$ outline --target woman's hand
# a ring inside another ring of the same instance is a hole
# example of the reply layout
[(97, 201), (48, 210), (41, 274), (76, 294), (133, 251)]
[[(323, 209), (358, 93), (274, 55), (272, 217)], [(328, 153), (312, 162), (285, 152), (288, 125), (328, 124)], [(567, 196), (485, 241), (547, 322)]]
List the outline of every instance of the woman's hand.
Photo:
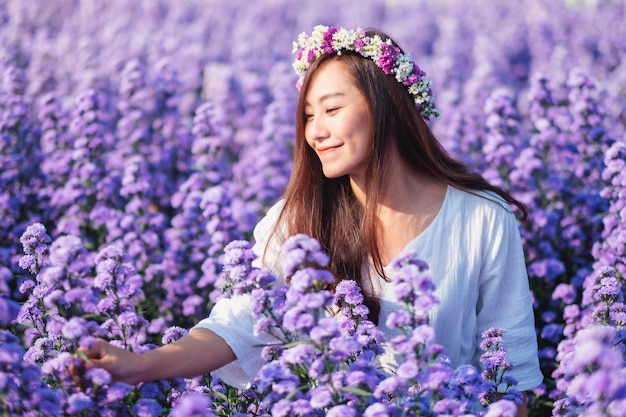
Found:
[(80, 351), (86, 356), (85, 369), (100, 368), (107, 370), (111, 375), (114, 382), (123, 382), (131, 384), (136, 384), (145, 380), (145, 367), (146, 363), (144, 355), (133, 353), (113, 345), (102, 339), (96, 339), (95, 343), (88, 349), (82, 348)]

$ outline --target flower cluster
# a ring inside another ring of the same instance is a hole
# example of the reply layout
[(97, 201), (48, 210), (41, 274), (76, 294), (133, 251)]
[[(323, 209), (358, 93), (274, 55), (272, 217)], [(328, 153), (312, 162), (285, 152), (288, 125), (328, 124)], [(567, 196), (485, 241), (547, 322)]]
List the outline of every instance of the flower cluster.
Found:
[(39, 415), (51, 417), (61, 415), (61, 403), (51, 388), (41, 379), (42, 373), (39, 367), (23, 359), (24, 351), (19, 339), (14, 335), (6, 330), (0, 330), (0, 371), (2, 375), (2, 383), (0, 389), (0, 402), (4, 414), (13, 416), (26, 415), (37, 410)]
[(600, 267), (585, 279), (582, 305), (582, 309), (575, 305), (568, 309), (568, 327), (565, 339), (558, 344), (559, 367), (553, 373), (560, 394), (555, 402), (554, 415), (572, 416), (600, 414), (610, 416), (617, 416), (622, 413), (625, 405), (626, 375), (624, 368), (626, 364), (626, 347), (624, 343), (626, 339), (626, 308), (624, 304), (625, 285), (622, 278), (618, 277), (613, 267)]
[[(341, 280), (332, 295), (327, 289), (334, 277), (325, 269), (329, 259), (322, 251), (318, 241), (303, 235), (295, 235), (284, 243), (284, 272), (290, 283), (279, 287), (250, 265), (252, 254), (245, 242), (233, 242), (228, 248), (228, 281), (237, 294), (244, 290), (251, 294), (258, 319), (254, 332), (272, 334), (275, 340), (263, 348), (267, 363), (260, 369), (254, 382), (260, 411), (276, 416), (307, 415), (363, 416), (422, 414), (480, 415), (485, 412), (479, 405), (479, 396), (492, 396), (506, 369), (502, 362), (495, 363), (494, 356), (506, 361), (506, 353), (501, 344), (486, 337), (486, 369), (500, 369), (492, 375), (485, 372), (482, 378), (479, 370), (467, 364), (455, 370), (447, 361), (443, 348), (433, 342), (434, 332), (428, 323), (427, 313), (436, 301), (432, 294), (435, 288), (427, 271), (427, 266), (412, 253), (406, 253), (391, 262), (397, 297), (406, 308), (390, 319), (388, 326), (401, 328), (405, 332), (386, 343), (380, 330), (367, 319), (368, 309), (362, 304), (364, 299), (358, 285), (352, 280)], [(399, 365), (389, 368), (385, 366), (383, 356), (387, 350), (398, 356)], [(493, 401), (494, 410), (504, 404)], [(487, 336), (499, 334), (494, 328)], [(515, 398), (512, 389), (507, 401)]]
[(410, 55), (402, 52), (390, 39), (383, 40), (379, 35), (368, 36), (363, 29), (350, 30), (343, 28), (330, 27), (319, 25), (313, 29), (311, 36), (301, 32), (293, 46), (293, 52), (298, 52), (293, 66), (300, 79), (299, 86), (310, 65), (314, 60), (325, 54), (340, 54), (344, 51), (353, 51), (374, 62), (384, 73), (393, 75), (397, 81), (406, 87), (416, 106), (425, 119), (439, 118), (439, 111), (434, 105), (434, 97), (431, 87), (431, 82), (426, 75), (413, 61)]

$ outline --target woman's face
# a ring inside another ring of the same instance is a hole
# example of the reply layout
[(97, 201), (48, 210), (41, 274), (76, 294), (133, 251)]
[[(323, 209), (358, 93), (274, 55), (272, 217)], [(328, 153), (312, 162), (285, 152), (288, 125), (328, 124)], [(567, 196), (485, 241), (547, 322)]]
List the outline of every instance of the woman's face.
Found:
[(313, 75), (305, 99), (305, 138), (309, 146), (314, 149), (321, 162), (324, 175), (328, 178), (337, 178), (348, 174), (353, 179), (364, 178), (371, 137), (371, 115), (365, 97), (357, 87), (345, 64), (338, 60), (332, 60), (321, 64)]

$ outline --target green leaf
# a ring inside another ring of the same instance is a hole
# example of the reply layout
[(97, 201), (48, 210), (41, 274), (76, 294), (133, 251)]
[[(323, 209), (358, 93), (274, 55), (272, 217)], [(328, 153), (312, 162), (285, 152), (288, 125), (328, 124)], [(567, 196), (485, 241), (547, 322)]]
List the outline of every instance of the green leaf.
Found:
[(372, 396), (372, 393), (363, 389), (359, 388), (351, 387), (343, 387), (339, 390), (351, 393), (366, 397)]

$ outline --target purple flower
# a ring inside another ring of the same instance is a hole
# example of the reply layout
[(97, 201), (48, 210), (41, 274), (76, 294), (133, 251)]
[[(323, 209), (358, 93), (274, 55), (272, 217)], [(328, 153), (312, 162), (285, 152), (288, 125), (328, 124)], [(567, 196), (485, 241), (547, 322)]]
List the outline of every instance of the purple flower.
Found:
[(613, 347), (615, 335), (615, 329), (605, 326), (592, 326), (578, 332), (575, 338), (575, 349), (573, 357), (565, 364), (565, 371), (571, 375), (577, 375), (588, 369), (602, 368), (609, 369), (620, 369), (623, 365), (623, 360), (620, 352)]
[(92, 409), (94, 405), (92, 400), (89, 396), (82, 392), (78, 392), (70, 395), (67, 400), (67, 409), (68, 413), (73, 414), (78, 414), (84, 412), (85, 410)]
[(517, 414), (517, 406), (514, 402), (507, 400), (500, 400), (490, 405), (485, 413), (485, 417), (515, 417)]
[(473, 383), (477, 380), (479, 376), (478, 372), (474, 366), (468, 365), (462, 365), (454, 370), (453, 375), (453, 381), (455, 384), (464, 385)]
[(19, 264), (21, 268), (29, 270), (32, 274), (36, 274), (43, 268), (46, 257), (49, 252), (49, 247), (51, 240), (44, 225), (40, 223), (34, 223), (26, 228), (20, 239), (23, 248), (24, 256), (20, 257)]
[(329, 259), (322, 251), (320, 243), (316, 240), (305, 235), (300, 234), (291, 237), (286, 240), (283, 246), (283, 252), (287, 255), (284, 264), (284, 271), (287, 276), (291, 276), (295, 272), (300, 269), (310, 266), (323, 268), (328, 265)]
[(287, 330), (295, 332), (304, 331), (308, 331), (315, 323), (315, 316), (310, 313), (301, 311), (297, 309), (289, 309), (285, 314), (283, 318), (283, 325)]
[(62, 332), (63, 336), (68, 339), (77, 339), (83, 335), (85, 324), (86, 324), (84, 319), (77, 317), (72, 317), (68, 322), (63, 325)]
[(462, 415), (467, 413), (468, 406), (466, 402), (459, 400), (451, 398), (443, 398), (435, 403), (432, 408), (433, 412), (438, 413), (441, 415)]
[(310, 361), (313, 356), (315, 352), (315, 348), (309, 344), (298, 344), (298, 345), (285, 349), (282, 353), (282, 359), (285, 363), (297, 365), (305, 363)]
[(318, 343), (327, 343), (326, 339), (336, 336), (338, 332), (338, 326), (337, 322), (334, 318), (326, 317), (318, 320), (316, 325), (309, 331), (309, 336), (313, 342)]
[(5, 326), (11, 322), (16, 319), (20, 311), (21, 307), (19, 303), (13, 300), (2, 297), (0, 297), (0, 326)]
[(406, 361), (399, 366), (397, 370), (397, 375), (402, 378), (407, 379), (415, 379), (419, 371), (419, 365), (414, 361)]
[(389, 395), (393, 395), (400, 396), (406, 392), (408, 387), (406, 379), (395, 376), (389, 376), (378, 383), (378, 384), (373, 393), (373, 396), (378, 399), (382, 399)]
[(271, 410), (271, 415), (278, 417), (288, 417), (292, 415), (291, 410), (292, 412), (292, 405), (289, 401), (285, 400), (280, 400), (272, 405)]
[(49, 262), (55, 266), (67, 267), (82, 254), (85, 250), (79, 237), (69, 235), (67, 236), (61, 236), (54, 241), (50, 247)]
[(39, 223), (34, 223), (26, 228), (20, 239), (25, 253), (38, 252), (37, 249), (40, 245), (47, 245), (51, 243), (51, 239), (47, 232), (46, 228), (43, 224)]
[(422, 385), (425, 390), (434, 391), (440, 391), (445, 385), (449, 380), (452, 374), (452, 370), (450, 366), (446, 364), (436, 363), (430, 366), (429, 366), (427, 371), (421, 380)]
[(341, 301), (351, 305), (357, 305), (362, 304), (364, 298), (358, 285), (354, 280), (341, 280), (337, 285), (335, 289), (334, 294), (335, 299), (334, 303), (337, 304)]
[(558, 342), (562, 334), (562, 326), (558, 324), (555, 323), (544, 326), (541, 333), (541, 338), (553, 342)]
[(388, 316), (385, 323), (387, 327), (392, 328), (400, 328), (410, 326), (412, 323), (412, 316), (408, 311), (400, 310), (398, 311), (392, 311)]
[(163, 335), (162, 340), (162, 344), (168, 344), (173, 342), (179, 339), (188, 333), (188, 330), (181, 328), (177, 326), (172, 326), (167, 328)]
[(101, 386), (105, 386), (111, 384), (112, 378), (109, 372), (101, 368), (94, 368), (86, 371), (85, 374), (85, 378), (91, 381), (94, 385)]
[(311, 407), (321, 409), (326, 407), (332, 404), (333, 394), (329, 388), (325, 386), (320, 386), (312, 389), (309, 394)]
[(562, 283), (558, 284), (552, 294), (552, 299), (556, 300), (560, 299), (564, 304), (569, 305), (573, 303), (576, 297), (576, 289), (572, 284)]
[(140, 398), (133, 406), (132, 411), (133, 415), (140, 417), (156, 417), (161, 415), (163, 411), (163, 407), (155, 400), (151, 398)]
[(364, 413), (364, 417), (391, 417), (392, 415), (390, 409), (389, 411), (389, 406), (379, 402), (377, 402), (370, 405), (365, 409)]
[(352, 337), (340, 336), (336, 336), (330, 340), (329, 347), (330, 351), (334, 354), (341, 358), (346, 358), (352, 355), (356, 355), (361, 347), (360, 343)]
[(185, 417), (189, 416), (206, 417), (212, 417), (216, 415), (210, 410), (212, 402), (208, 396), (197, 394), (187, 394), (180, 398), (170, 412), (170, 417)]
[(114, 403), (121, 400), (125, 397), (130, 393), (131, 393), (134, 387), (128, 384), (120, 382), (116, 382), (107, 387), (106, 396), (106, 401), (109, 403)]
[(327, 417), (357, 417), (357, 412), (354, 407), (347, 405), (338, 405), (329, 409), (326, 414)]
[(297, 307), (308, 311), (312, 311), (317, 309), (321, 309), (331, 303), (332, 295), (329, 291), (300, 294), (299, 297), (294, 297), (294, 292), (290, 291), (287, 291), (287, 301), (294, 304), (297, 304)]

